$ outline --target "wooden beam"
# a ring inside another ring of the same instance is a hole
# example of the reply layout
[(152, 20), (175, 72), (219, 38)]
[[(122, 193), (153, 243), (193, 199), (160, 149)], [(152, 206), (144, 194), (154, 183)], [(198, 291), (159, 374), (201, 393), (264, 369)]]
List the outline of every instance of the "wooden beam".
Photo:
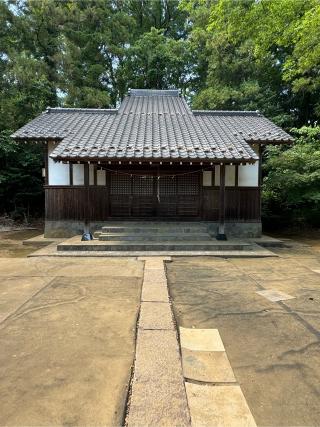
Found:
[(220, 164), (220, 177), (219, 198), (219, 224), (218, 231), (217, 240), (226, 240), (225, 229), (225, 164)]

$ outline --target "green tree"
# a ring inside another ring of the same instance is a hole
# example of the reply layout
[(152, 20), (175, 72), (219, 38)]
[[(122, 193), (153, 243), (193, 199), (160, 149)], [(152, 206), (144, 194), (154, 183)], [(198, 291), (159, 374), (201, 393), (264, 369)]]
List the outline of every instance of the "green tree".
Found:
[[(320, 224), (320, 126), (305, 126), (298, 129), (294, 127), (291, 131), (296, 138), (295, 143), (291, 148), (275, 147), (269, 147), (265, 153), (265, 160), (264, 169), (265, 177), (263, 183), (264, 219), (266, 224), (272, 226), (275, 218), (279, 224), (285, 223), (288, 225), (296, 224), (305, 225), (313, 225), (315, 226)], [(282, 221), (278, 220), (282, 217)]]
[(259, 109), (280, 124), (288, 126), (295, 124), (300, 125), (316, 118), (318, 113), (319, 94), (318, 89), (319, 64), (317, 28), (320, 4), (317, 0), (263, 0), (258, 2), (253, 0), (240, 0), (236, 2), (229, 0), (205, 1), (184, 0), (180, 6), (189, 12), (193, 24), (191, 35), (194, 45), (199, 47), (200, 80), (199, 91), (194, 100), (195, 107)]
[(43, 155), (43, 147), (40, 145), (28, 144), (26, 145), (19, 143), (12, 142), (9, 131), (1, 131), (0, 137), (0, 214), (4, 211), (9, 214), (16, 220), (28, 219), (29, 215), (43, 215), (43, 181), (41, 177), (41, 170)]
[(168, 38), (164, 35), (163, 30), (158, 30), (152, 27), (150, 32), (143, 34), (129, 50), (125, 70), (129, 87), (148, 88), (154, 88), (161, 89), (177, 87), (186, 90), (190, 82), (190, 78), (192, 67), (192, 58), (189, 43), (184, 40), (177, 40)]

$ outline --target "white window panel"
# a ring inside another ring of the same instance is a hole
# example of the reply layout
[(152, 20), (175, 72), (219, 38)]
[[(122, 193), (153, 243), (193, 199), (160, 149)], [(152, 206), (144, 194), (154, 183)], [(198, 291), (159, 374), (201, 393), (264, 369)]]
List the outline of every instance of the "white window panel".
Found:
[(97, 185), (100, 185), (105, 186), (106, 184), (106, 171), (104, 170), (97, 170)]
[(203, 186), (211, 186), (212, 184), (212, 171), (203, 171)]
[(73, 185), (84, 185), (84, 164), (73, 164)]
[(54, 143), (49, 143), (48, 146), (48, 184), (51, 185), (70, 185), (70, 179), (69, 164), (60, 162), (56, 162), (52, 159), (49, 156), (55, 147)]
[(242, 187), (258, 187), (259, 183), (259, 163), (258, 161), (253, 164), (240, 165), (239, 168), (238, 181), (238, 185)]

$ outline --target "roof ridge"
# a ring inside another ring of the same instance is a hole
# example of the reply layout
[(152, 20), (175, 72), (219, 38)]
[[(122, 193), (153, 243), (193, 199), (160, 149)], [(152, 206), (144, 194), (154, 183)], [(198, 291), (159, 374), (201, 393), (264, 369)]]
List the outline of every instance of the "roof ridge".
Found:
[(44, 110), (44, 114), (47, 113), (47, 114), (52, 113), (57, 113), (61, 112), (66, 113), (78, 112), (83, 113), (93, 113), (91, 114), (98, 113), (109, 113), (114, 114), (118, 112), (118, 109), (114, 109), (86, 108), (78, 108), (70, 107), (72, 108), (64, 107), (47, 107), (45, 111)]
[(242, 116), (263, 116), (259, 110), (254, 111), (236, 110), (192, 110), (193, 115), (227, 115)]
[(131, 96), (143, 96), (147, 97), (156, 96), (165, 96), (180, 97), (180, 90), (178, 89), (129, 89), (128, 91), (128, 95)]

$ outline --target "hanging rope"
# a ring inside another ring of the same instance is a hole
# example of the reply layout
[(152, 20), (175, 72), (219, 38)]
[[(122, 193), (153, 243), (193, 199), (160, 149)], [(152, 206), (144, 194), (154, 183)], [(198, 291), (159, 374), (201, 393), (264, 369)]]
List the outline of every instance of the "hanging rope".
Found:
[(160, 202), (160, 187), (159, 185), (160, 177), (158, 174), (157, 179), (157, 198), (159, 204)]
[[(207, 169), (203, 168), (193, 171), (186, 172), (182, 173), (171, 174), (153, 175), (151, 176), (157, 176), (159, 181), (160, 178), (166, 177), (170, 177), (173, 178), (177, 176), (182, 176), (194, 174), (204, 171), (208, 171), (212, 170), (214, 166), (210, 167), (212, 168)], [(145, 178), (146, 176), (150, 176), (150, 174), (138, 174), (120, 171), (107, 168), (106, 167), (100, 166), (103, 169), (114, 174), (123, 175), (132, 177), (132, 176)]]

